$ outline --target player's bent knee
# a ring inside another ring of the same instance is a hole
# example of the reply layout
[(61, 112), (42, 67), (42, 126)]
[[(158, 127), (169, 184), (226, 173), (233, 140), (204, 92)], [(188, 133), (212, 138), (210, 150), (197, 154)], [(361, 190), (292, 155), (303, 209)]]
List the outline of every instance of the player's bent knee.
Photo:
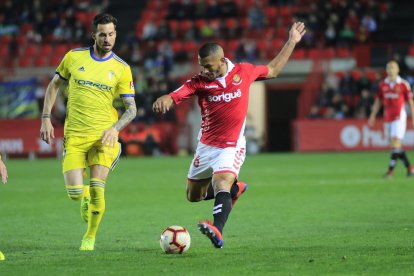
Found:
[(199, 195), (196, 195), (187, 191), (187, 200), (190, 202), (198, 202), (204, 199)]
[(74, 186), (70, 185), (72, 186), (66, 186), (67, 193), (69, 198), (72, 200), (77, 201), (81, 199), (83, 194), (83, 185), (78, 185)]

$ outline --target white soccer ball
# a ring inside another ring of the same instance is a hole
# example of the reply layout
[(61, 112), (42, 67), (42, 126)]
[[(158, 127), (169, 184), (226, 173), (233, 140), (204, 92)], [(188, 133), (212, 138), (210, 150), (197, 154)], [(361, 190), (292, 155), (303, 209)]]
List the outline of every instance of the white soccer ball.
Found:
[(165, 253), (172, 254), (181, 254), (189, 249), (191, 242), (190, 234), (184, 227), (180, 226), (169, 226), (161, 232), (160, 243), (161, 248)]

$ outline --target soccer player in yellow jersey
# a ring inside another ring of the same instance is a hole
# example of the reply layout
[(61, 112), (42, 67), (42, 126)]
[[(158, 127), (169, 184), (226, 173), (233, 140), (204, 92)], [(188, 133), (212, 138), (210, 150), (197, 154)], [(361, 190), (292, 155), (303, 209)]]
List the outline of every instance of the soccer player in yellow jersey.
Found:
[[(49, 144), (54, 137), (54, 131), (50, 118), (51, 110), (56, 98), (60, 85), (66, 82), (68, 86), (68, 95), (67, 112), (64, 128), (63, 172), (67, 193), (72, 200), (81, 200), (81, 216), (83, 220), (88, 222), (87, 230), (82, 240), (80, 250), (94, 250), (96, 233), (105, 210), (104, 187), (109, 171), (113, 169), (119, 159), (120, 153), (120, 146), (118, 142), (118, 132), (132, 121), (136, 114), (135, 93), (130, 66), (112, 52), (116, 38), (116, 18), (108, 14), (99, 14), (94, 18), (92, 36), (94, 43), (93, 47), (74, 49), (67, 53), (56, 70), (56, 74), (47, 87), (44, 103), (40, 133), (42, 139)], [(115, 97), (120, 96), (123, 100), (126, 110), (119, 119), (117, 113), (112, 104)], [(90, 169), (90, 176), (89, 185), (83, 185), (83, 174), (87, 165)]]

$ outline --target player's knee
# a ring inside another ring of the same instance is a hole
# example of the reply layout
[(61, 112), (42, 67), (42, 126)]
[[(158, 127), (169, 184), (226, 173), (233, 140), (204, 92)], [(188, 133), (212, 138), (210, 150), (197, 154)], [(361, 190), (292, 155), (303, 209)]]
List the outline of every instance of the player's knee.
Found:
[(392, 138), (391, 141), (391, 145), (392, 147), (397, 149), (401, 148), (401, 140), (397, 138)]
[(83, 185), (78, 185), (76, 186), (66, 186), (67, 193), (69, 198), (72, 200), (77, 201), (81, 199), (83, 194)]
[(187, 200), (190, 202), (198, 202), (202, 200), (203, 199), (202, 196), (198, 195), (194, 195), (196, 194), (189, 192), (191, 191), (187, 191)]

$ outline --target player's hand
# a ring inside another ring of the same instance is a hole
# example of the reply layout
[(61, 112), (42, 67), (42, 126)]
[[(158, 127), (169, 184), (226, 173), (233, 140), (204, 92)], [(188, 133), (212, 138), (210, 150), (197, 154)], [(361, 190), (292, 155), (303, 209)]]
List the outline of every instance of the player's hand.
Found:
[(50, 118), (43, 118), (42, 120), (40, 132), (40, 138), (48, 144), (50, 144), (52, 140), (53, 139), (55, 138), (54, 131)]
[(160, 97), (153, 103), (153, 111), (157, 113), (161, 113), (164, 114), (173, 106), (174, 102), (171, 96), (169, 95), (165, 95)]
[(0, 159), (0, 173), (1, 179), (4, 185), (5, 184), (7, 183), (8, 176), (7, 169), (4, 163)]
[(368, 126), (370, 127), (374, 127), (375, 126), (375, 122), (376, 118), (375, 117), (371, 117), (371, 115), (368, 120)]
[(118, 131), (113, 127), (111, 127), (103, 132), (102, 141), (103, 146), (105, 146), (114, 147), (115, 145), (118, 141)]
[(289, 32), (289, 40), (295, 43), (298, 43), (306, 32), (304, 23), (302, 22), (295, 22), (292, 26)]

